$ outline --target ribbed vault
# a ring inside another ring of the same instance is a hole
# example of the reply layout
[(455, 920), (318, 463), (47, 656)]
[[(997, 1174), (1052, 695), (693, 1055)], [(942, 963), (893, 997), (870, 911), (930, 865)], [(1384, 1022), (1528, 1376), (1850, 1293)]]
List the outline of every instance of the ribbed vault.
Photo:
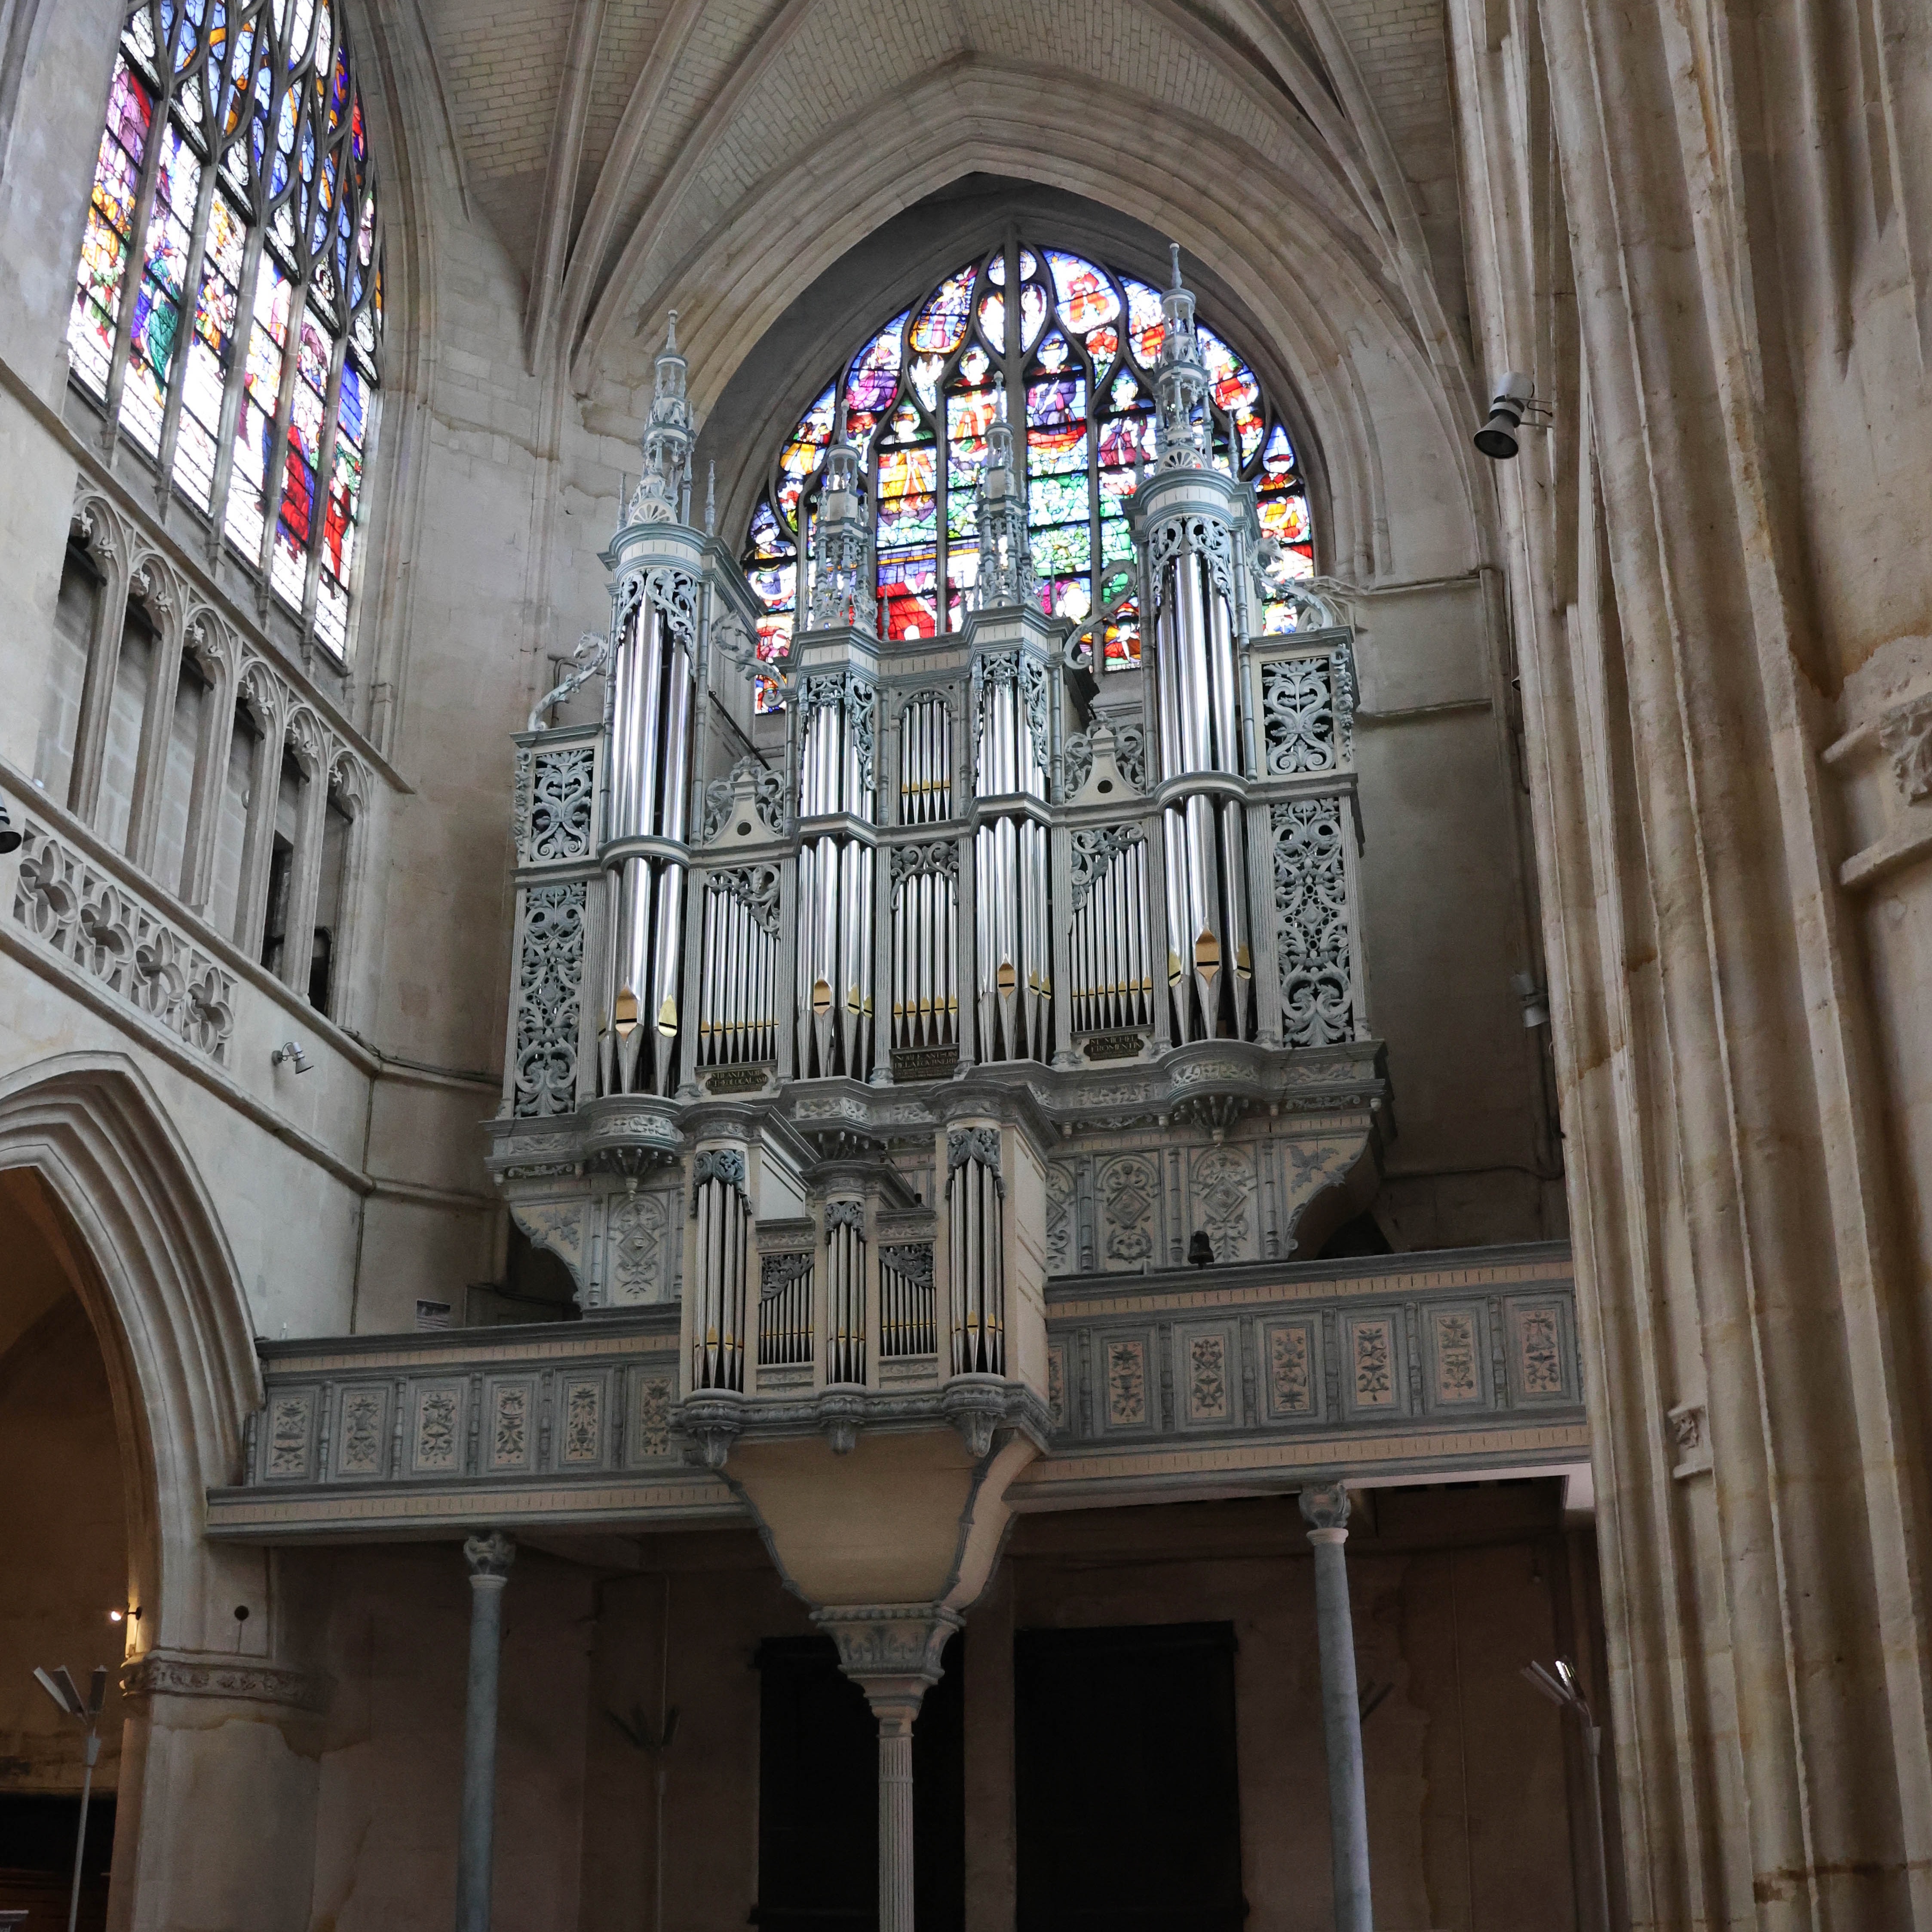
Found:
[(1400, 417), (1402, 466), (1432, 473), (1435, 500), (1453, 496), (1465, 534), (1461, 569), (1482, 549), (1462, 424), (1473, 391), (1459, 286), (1443, 286), (1425, 233), (1426, 141), (1398, 158), (1336, 14), (1362, 14), (1365, 0), (912, 0), (888, 10), (860, 0), (526, 0), (478, 20), (453, 0), (426, 0), (425, 14), (452, 124), (473, 191), (526, 277), (526, 347), (536, 371), (560, 364), (579, 396), (638, 383), (668, 308), (679, 309), (696, 400), (707, 409), (801, 291), (902, 212), (967, 174), (992, 173), (1078, 196), (1180, 242), (1245, 323), (1244, 342), (1279, 393), (1300, 399), (1332, 566), (1361, 578), (1388, 573), (1387, 423)]

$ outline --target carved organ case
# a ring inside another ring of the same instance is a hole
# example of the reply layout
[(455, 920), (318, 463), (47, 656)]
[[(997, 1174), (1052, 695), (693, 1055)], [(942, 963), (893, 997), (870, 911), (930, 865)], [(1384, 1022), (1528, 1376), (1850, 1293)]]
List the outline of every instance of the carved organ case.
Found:
[(1130, 508), (1150, 646), (1144, 671), (1106, 692), (1038, 596), (1012, 439), (994, 423), (978, 492), (980, 580), (962, 628), (913, 642), (877, 634), (861, 470), (842, 430), (826, 458), (784, 684), (784, 742), (741, 758), (758, 607), (734, 560), (689, 514), (692, 422), (674, 336), (660, 358), (642, 479), (610, 550), (611, 630), (571, 681), (603, 673), (602, 724), (518, 737), (518, 967), (491, 1166), (520, 1223), (571, 1267), (586, 1313), (659, 1309), (682, 1340), (682, 1428), (716, 1461), (746, 1430), (825, 1427), (839, 1447), (884, 1404), (922, 1403), (976, 1442), (1012, 1428), (1050, 1434), (1059, 1383), (1045, 1324), (1052, 1276), (1178, 1265), (1199, 1232), (1226, 1262), (1290, 1258), (1372, 1192), (1387, 1116), (1381, 1050), (1369, 1030), (1360, 946), (1351, 638), (1339, 626), (1259, 636), (1258, 529), (1252, 500), (1212, 459), (1190, 297), (1177, 279), (1165, 302), (1155, 459)]

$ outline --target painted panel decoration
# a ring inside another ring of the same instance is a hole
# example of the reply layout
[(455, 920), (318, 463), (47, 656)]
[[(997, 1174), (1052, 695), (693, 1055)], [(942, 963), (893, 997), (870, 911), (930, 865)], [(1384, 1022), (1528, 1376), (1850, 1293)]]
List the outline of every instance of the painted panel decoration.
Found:
[(1274, 1419), (1292, 1420), (1312, 1418), (1318, 1412), (1316, 1339), (1313, 1324), (1305, 1322), (1280, 1322), (1263, 1324), (1262, 1332), (1269, 1414)]
[(1147, 1340), (1142, 1336), (1113, 1336), (1104, 1341), (1106, 1414), (1110, 1429), (1142, 1429), (1150, 1425)]
[(1238, 1409), (1237, 1386), (1239, 1370), (1232, 1337), (1226, 1328), (1182, 1331), (1178, 1342), (1186, 1424), (1192, 1425), (1227, 1425), (1238, 1418)]
[(1430, 1351), (1432, 1367), (1432, 1402), (1438, 1408), (1481, 1402), (1486, 1399), (1480, 1352), (1479, 1318), (1473, 1309), (1438, 1310), (1430, 1317)]
[(458, 1384), (431, 1384), (417, 1390), (412, 1466), (418, 1473), (451, 1473), (460, 1469), (462, 1449), (461, 1429), (464, 1400), (462, 1388)]
[(1510, 1305), (1510, 1320), (1514, 1341), (1514, 1369), (1518, 1399), (1528, 1402), (1575, 1400), (1567, 1366), (1572, 1354), (1562, 1308), (1555, 1300), (1518, 1301)]
[(1350, 1317), (1344, 1323), (1350, 1406), (1358, 1411), (1396, 1410), (1400, 1402), (1396, 1357), (1396, 1324), (1393, 1317)]
[(383, 1473), (384, 1451), (388, 1437), (388, 1389), (380, 1384), (345, 1388), (340, 1399), (336, 1472), (345, 1478), (379, 1477)]
[(536, 1388), (533, 1380), (522, 1378), (497, 1382), (490, 1388), (488, 1462), (492, 1472), (526, 1470), (534, 1467)]

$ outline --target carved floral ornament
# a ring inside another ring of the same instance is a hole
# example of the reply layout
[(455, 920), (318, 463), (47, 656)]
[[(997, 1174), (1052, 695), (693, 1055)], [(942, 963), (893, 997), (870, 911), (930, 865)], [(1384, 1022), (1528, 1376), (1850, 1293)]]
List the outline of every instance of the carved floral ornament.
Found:
[(15, 877), (11, 916), (42, 942), (166, 1029), (220, 1064), (227, 1064), (234, 1020), (235, 976), (142, 899), (29, 817), (22, 826), (23, 852)]
[(622, 638), (625, 620), (645, 604), (658, 610), (674, 635), (688, 652), (695, 648), (698, 584), (690, 572), (672, 566), (659, 564), (626, 573), (616, 586), (613, 634)]
[(1901, 794), (1910, 804), (1932, 800), (1932, 693), (1918, 696), (1887, 712), (1879, 726), (1881, 745), (1892, 760), (1894, 775)]

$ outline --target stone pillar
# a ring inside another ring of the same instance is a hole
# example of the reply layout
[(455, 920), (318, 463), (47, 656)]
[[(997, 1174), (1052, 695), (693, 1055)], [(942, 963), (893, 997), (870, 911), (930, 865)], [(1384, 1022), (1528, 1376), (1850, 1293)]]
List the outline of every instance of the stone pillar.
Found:
[(457, 1876), (456, 1932), (488, 1932), (490, 1918), (496, 1747), (503, 1591), (516, 1550), (513, 1540), (498, 1531), (467, 1538), (464, 1545), (472, 1592), (471, 1624), (465, 1727), (464, 1772)]
[(1313, 1550), (1325, 1754), (1329, 1792), (1336, 1932), (1372, 1932), (1360, 1708), (1345, 1556), (1349, 1505), (1346, 1486), (1339, 1483), (1304, 1488), (1299, 1504)]
[(835, 1639), (842, 1670), (862, 1689), (879, 1724), (879, 1932), (914, 1932), (914, 1824), (912, 1750), (913, 1726), (926, 1690), (939, 1678), (944, 1646), (964, 1618), (944, 1605), (932, 1604), (826, 1609), (813, 1612), (813, 1621)]

